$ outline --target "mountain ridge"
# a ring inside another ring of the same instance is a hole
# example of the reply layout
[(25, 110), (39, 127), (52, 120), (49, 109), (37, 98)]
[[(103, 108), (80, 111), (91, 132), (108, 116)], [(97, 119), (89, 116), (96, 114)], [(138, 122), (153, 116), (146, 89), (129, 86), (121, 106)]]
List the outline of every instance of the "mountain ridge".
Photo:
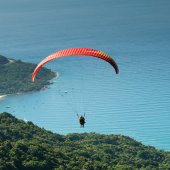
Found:
[(24, 170), (28, 169), (45, 170), (45, 169), (52, 170), (57, 170), (66, 169), (70, 170), (74, 169), (76, 170), (80, 169), (99, 170), (97, 169), (106, 170), (117, 169), (122, 170), (129, 169), (139, 169), (143, 170), (146, 169), (150, 170), (154, 169), (170, 169), (170, 152), (155, 149), (154, 147), (149, 146), (145, 146), (141, 143), (134, 140), (129, 137), (121, 135), (108, 135), (93, 133), (84, 133), (80, 134), (76, 133), (65, 135), (56, 134), (34, 125), (31, 121), (26, 122), (18, 119), (9, 113), (4, 112), (0, 114), (0, 170), (9, 169), (7, 170), (20, 169)]

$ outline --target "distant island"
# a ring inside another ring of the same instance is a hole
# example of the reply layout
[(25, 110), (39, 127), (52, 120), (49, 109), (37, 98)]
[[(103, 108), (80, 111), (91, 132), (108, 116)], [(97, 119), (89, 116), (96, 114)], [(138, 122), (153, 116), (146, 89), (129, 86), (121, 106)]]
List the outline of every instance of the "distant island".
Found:
[(145, 146), (141, 143), (134, 140), (128, 137), (120, 135), (105, 135), (93, 133), (74, 134), (62, 135), (56, 134), (39, 127), (28, 121), (19, 120), (9, 113), (0, 113), (0, 170), (138, 170), (166, 170), (170, 169), (170, 152), (161, 151), (149, 146)]
[(32, 83), (31, 78), (32, 73), (36, 66), (35, 64), (34, 64), (23, 62), (20, 60), (16, 60), (4, 57), (5, 56), (0, 55), (0, 95), (15, 94), (20, 93), (33, 91), (37, 91), (50, 84), (49, 80), (50, 80), (56, 76), (56, 74), (50, 70), (46, 68), (42, 68), (38, 74), (36, 78), (36, 82), (34, 83)]

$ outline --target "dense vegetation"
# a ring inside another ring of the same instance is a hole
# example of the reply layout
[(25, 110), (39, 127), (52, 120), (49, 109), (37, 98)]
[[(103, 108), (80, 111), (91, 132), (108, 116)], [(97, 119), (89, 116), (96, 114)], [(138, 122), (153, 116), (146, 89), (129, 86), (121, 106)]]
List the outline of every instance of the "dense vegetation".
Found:
[(6, 64), (10, 61), (8, 59), (1, 55), (0, 56), (0, 65), (5, 64)]
[(94, 133), (73, 134), (63, 135), (59, 135), (38, 127), (31, 122), (26, 122), (17, 119), (9, 113), (1, 113), (0, 116), (0, 170), (78, 170), (82, 169), (91, 170), (130, 170), (137, 169), (146, 170), (170, 169), (170, 153), (168, 152), (161, 151), (149, 146), (145, 146), (138, 142), (128, 137), (119, 135), (102, 135)]
[(42, 68), (36, 78), (36, 83), (32, 83), (31, 78), (32, 73), (36, 66), (35, 64), (27, 63), (23, 62), (19, 60), (17, 61), (12, 59), (8, 59), (0, 55), (0, 95), (5, 94), (13, 94), (31, 91), (34, 91), (39, 90), (45, 86), (49, 84), (49, 80), (53, 78), (56, 75), (48, 69), (44, 68)]

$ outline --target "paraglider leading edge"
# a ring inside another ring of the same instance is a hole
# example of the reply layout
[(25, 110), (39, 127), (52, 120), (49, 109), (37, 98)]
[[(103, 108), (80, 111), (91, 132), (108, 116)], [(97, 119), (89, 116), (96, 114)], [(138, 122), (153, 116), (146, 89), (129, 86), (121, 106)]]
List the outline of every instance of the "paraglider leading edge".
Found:
[(34, 71), (32, 75), (32, 81), (34, 82), (35, 77), (38, 72), (43, 66), (44, 65), (49, 62), (55, 59), (63, 57), (74, 56), (72, 55), (79, 56), (83, 55), (86, 56), (90, 56), (99, 58), (103, 60), (104, 60), (112, 65), (115, 70), (116, 74), (120, 73), (119, 72), (118, 66), (114, 60), (107, 54), (101, 51), (89, 48), (69, 48), (67, 49), (61, 50), (52, 54), (48, 56), (38, 64)]

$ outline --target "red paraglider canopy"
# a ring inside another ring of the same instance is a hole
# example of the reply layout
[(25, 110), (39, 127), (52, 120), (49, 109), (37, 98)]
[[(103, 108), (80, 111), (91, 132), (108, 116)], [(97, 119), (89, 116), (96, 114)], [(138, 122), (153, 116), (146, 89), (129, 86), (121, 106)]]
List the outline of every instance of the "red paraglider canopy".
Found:
[(48, 56), (38, 64), (38, 65), (35, 69), (32, 75), (32, 81), (34, 82), (35, 77), (36, 75), (43, 65), (51, 61), (52, 60), (63, 57), (71, 56), (75, 55), (78, 56), (83, 55), (95, 57), (102, 59), (111, 64), (115, 70), (116, 74), (120, 73), (119, 72), (118, 66), (117, 65), (115, 61), (107, 54), (101, 51), (89, 48), (67, 48), (69, 49), (65, 49), (54, 53)]

